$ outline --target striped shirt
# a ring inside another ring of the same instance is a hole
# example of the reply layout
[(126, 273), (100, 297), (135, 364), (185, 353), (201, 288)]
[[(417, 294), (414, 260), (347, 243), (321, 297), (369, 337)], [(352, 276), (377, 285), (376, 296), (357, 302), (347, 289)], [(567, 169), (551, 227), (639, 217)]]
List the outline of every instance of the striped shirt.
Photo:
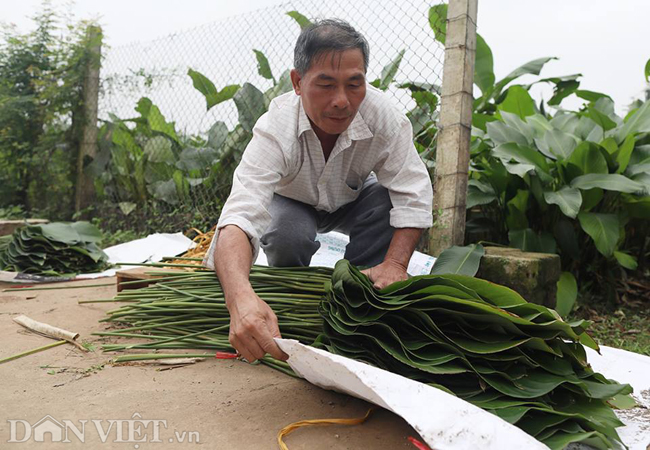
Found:
[[(257, 122), (253, 130), (253, 137), (243, 154), (242, 159), (234, 174), (232, 191), (224, 206), (216, 230), (228, 225), (236, 225), (249, 236), (253, 249), (253, 262), (257, 256), (261, 237), (271, 222), (269, 208), (274, 193), (302, 202), (322, 211), (332, 212), (359, 197), (363, 182), (371, 172), (375, 173), (380, 184), (388, 189), (393, 208), (390, 213), (390, 224), (396, 228), (426, 228), (432, 226), (432, 188), (428, 173), (413, 144), (412, 127), (407, 117), (392, 104), (380, 90), (368, 85), (366, 95), (348, 129), (339, 136), (329, 158), (325, 160), (322, 147), (303, 108), (300, 97), (292, 91), (275, 98), (271, 103), (268, 111)], [(208, 267), (214, 268), (213, 250), (218, 234), (218, 230), (204, 261)]]

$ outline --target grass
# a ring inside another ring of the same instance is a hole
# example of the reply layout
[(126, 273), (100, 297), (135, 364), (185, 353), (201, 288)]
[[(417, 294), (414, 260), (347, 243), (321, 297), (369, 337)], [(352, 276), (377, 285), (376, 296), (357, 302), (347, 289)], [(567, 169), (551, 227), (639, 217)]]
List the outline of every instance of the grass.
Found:
[(594, 322), (587, 331), (599, 344), (622, 349), (645, 355), (650, 357), (650, 310), (647, 298), (645, 302), (637, 302), (626, 304), (620, 304), (614, 307), (596, 303), (588, 306), (582, 305), (573, 313), (570, 319), (586, 319)]

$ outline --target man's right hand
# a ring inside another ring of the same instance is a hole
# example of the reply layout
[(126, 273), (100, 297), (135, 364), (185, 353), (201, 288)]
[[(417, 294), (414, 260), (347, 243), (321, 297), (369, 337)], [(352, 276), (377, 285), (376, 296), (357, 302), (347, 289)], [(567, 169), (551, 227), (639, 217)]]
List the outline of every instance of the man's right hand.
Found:
[(227, 299), (226, 303), (231, 314), (229, 340), (232, 346), (250, 363), (260, 359), (267, 353), (279, 360), (286, 361), (288, 357), (278, 346), (274, 339), (276, 337), (281, 337), (276, 316), (272, 309), (251, 289), (243, 293), (239, 293), (235, 299)]

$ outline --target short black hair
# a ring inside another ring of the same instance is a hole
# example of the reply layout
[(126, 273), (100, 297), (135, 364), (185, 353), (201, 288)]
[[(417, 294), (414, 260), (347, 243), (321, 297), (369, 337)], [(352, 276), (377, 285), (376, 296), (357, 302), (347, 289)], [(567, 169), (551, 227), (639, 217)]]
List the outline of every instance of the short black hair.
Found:
[(347, 22), (339, 19), (323, 19), (315, 22), (302, 30), (298, 38), (294, 51), (294, 66), (300, 75), (304, 75), (308, 71), (315, 59), (327, 52), (341, 52), (346, 50), (357, 49), (361, 50), (364, 62), (364, 71), (367, 71), (369, 60), (369, 46), (367, 40)]

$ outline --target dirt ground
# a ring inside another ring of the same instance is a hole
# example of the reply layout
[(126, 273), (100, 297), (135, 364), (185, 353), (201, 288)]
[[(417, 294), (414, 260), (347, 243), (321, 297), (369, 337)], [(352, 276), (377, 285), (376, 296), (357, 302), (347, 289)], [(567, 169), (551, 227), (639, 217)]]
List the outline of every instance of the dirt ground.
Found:
[[(98, 349), (86, 354), (68, 343), (0, 365), (0, 449), (153, 448), (278, 449), (276, 433), (288, 424), (305, 419), (362, 417), (371, 405), (354, 398), (318, 388), (303, 380), (293, 378), (263, 366), (252, 366), (240, 361), (210, 359), (192, 365), (166, 370), (160, 365), (117, 366), (111, 364), (112, 354), (103, 353), (99, 347), (100, 338), (90, 333), (106, 329), (106, 325), (98, 323), (107, 310), (117, 307), (113, 303), (77, 304), (80, 299), (111, 298), (117, 292), (114, 286), (94, 288), (15, 292), (0, 292), (0, 359), (54, 341), (27, 331), (11, 320), (19, 314), (81, 334), (80, 341), (94, 343)], [(402, 418), (384, 410), (377, 410), (364, 425), (301, 428), (284, 439), (290, 450), (349, 449), (415, 449), (406, 437), (418, 435)], [(74, 426), (81, 438), (68, 426), (67, 440), (59, 441), (56, 422)], [(74, 285), (114, 282), (115, 278), (67, 283)], [(52, 432), (43, 434), (43, 442), (37, 441), (45, 428)], [(121, 425), (123, 438), (117, 437)], [(0, 290), (10, 286), (0, 283)]]

